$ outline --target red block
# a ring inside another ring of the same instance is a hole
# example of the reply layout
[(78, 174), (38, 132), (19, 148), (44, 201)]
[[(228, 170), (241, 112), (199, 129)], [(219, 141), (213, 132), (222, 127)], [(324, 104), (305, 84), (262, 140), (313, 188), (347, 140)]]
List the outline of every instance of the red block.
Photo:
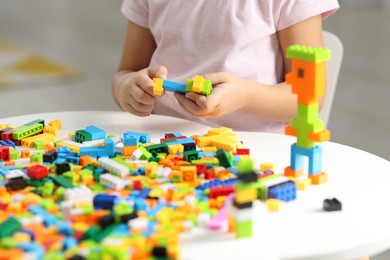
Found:
[(236, 150), (236, 154), (239, 155), (250, 155), (250, 149), (248, 148), (237, 148)]
[(10, 151), (8, 146), (4, 146), (6, 147), (0, 147), (0, 160), (7, 161), (11, 160), (10, 159)]
[(32, 179), (37, 179), (35, 180), (42, 179), (48, 176), (48, 169), (46, 166), (40, 165), (36, 164), (38, 165), (34, 165), (27, 168), (27, 175)]

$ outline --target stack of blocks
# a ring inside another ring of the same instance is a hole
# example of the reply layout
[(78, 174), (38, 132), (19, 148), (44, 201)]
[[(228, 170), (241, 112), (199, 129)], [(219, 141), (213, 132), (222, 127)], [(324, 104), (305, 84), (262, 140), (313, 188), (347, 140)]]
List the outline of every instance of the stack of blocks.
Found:
[[(297, 115), (286, 128), (285, 133), (297, 137), (297, 142), (291, 146), (291, 165), (285, 169), (285, 175), (294, 179), (301, 177), (304, 173), (304, 157), (307, 156), (309, 160), (308, 179), (311, 184), (321, 184), (327, 181), (327, 176), (325, 172), (322, 172), (322, 148), (316, 143), (330, 140), (330, 132), (324, 128), (324, 122), (318, 118), (319, 108), (319, 99), (325, 96), (326, 62), (330, 57), (330, 50), (325, 48), (313, 48), (296, 45), (292, 45), (287, 50), (287, 57), (292, 59), (292, 71), (286, 77), (286, 82), (292, 86), (292, 92), (298, 95), (298, 108)], [(306, 185), (297, 187), (305, 188)]]
[(237, 166), (237, 179), (236, 186), (235, 197), (232, 204), (229, 209), (228, 215), (229, 221), (229, 232), (235, 232), (237, 238), (243, 238), (252, 236), (252, 230), (253, 208), (252, 210), (253, 203), (256, 199), (257, 195), (256, 187), (257, 177), (256, 173), (254, 172), (253, 161), (250, 159), (241, 159)]

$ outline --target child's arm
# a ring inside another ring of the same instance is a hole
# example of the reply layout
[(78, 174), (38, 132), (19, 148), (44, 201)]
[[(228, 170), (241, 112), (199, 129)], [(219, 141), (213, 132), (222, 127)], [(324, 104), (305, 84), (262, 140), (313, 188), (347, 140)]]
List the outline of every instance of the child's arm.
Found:
[(148, 68), (151, 58), (156, 47), (154, 39), (150, 31), (131, 22), (128, 23), (128, 24), (124, 47), (119, 68), (113, 80), (112, 87), (112, 94), (116, 102), (123, 110), (139, 116), (149, 116), (157, 99), (153, 94), (153, 77), (166, 78), (167, 71), (165, 67), (160, 67)]
[[(188, 93), (184, 95), (174, 93), (182, 108), (194, 116), (207, 118), (222, 116), (233, 112), (239, 110), (275, 121), (289, 121), (295, 116), (296, 112), (297, 100), (296, 95), (291, 93), (290, 86), (283, 82), (279, 84), (272, 86), (265, 85), (254, 81), (243, 79), (227, 73), (219, 72), (205, 75), (205, 78), (211, 80), (213, 85), (212, 95), (206, 97), (195, 93)], [(321, 16), (317, 15), (278, 32), (280, 44), (284, 52), (288, 46), (295, 44), (310, 46), (322, 46), (322, 23)], [(285, 73), (289, 72), (291, 68), (290, 61), (285, 58), (284, 62), (285, 66)]]

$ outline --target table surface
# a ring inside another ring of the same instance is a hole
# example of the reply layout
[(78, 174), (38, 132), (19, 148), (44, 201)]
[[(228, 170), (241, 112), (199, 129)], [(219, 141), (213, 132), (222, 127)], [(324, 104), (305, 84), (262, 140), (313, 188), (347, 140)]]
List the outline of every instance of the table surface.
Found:
[[(323, 149), (323, 170), (328, 173), (329, 182), (320, 186), (312, 186), (304, 191), (298, 191), (297, 200), (285, 204), (283, 209), (277, 213), (268, 212), (263, 202), (256, 202), (254, 209), (254, 236), (246, 239), (236, 239), (221, 231), (211, 231), (200, 229), (182, 235), (181, 252), (183, 259), (335, 259), (352, 259), (367, 255), (373, 255), (390, 247), (390, 162), (372, 154), (350, 147), (330, 142), (322, 143)], [(66, 138), (67, 133), (93, 125), (104, 129), (107, 133), (120, 135), (126, 131), (150, 133), (152, 141), (156, 142), (167, 133), (176, 131), (188, 136), (196, 134), (205, 134), (210, 127), (180, 119), (154, 115), (143, 118), (120, 112), (92, 112), (65, 112), (38, 114), (0, 119), (0, 123), (11, 123), (14, 127), (36, 119), (43, 119), (47, 121), (58, 119), (62, 121), (64, 127), (60, 132), (60, 138)], [(289, 165), (290, 145), (295, 142), (295, 138), (276, 134), (236, 132), (246, 148), (250, 148), (251, 156), (258, 165), (263, 162), (275, 163), (277, 173), (281, 173), (285, 167)], [(343, 203), (343, 210), (338, 212), (324, 212), (322, 209), (323, 199), (337, 197)]]

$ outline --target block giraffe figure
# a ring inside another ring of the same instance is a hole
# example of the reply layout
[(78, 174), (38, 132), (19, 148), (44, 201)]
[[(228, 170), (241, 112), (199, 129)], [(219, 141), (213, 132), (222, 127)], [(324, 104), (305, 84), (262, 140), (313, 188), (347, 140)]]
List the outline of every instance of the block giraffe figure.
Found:
[(286, 83), (290, 84), (292, 88), (292, 92), (298, 96), (298, 102), (297, 115), (285, 129), (285, 134), (297, 137), (297, 142), (291, 146), (291, 161), (290, 166), (285, 169), (285, 176), (296, 178), (304, 175), (304, 157), (307, 156), (309, 160), (308, 177), (312, 184), (321, 184), (327, 181), (327, 174), (322, 171), (322, 148), (316, 143), (330, 140), (330, 134), (329, 130), (325, 129), (323, 121), (318, 118), (319, 110), (318, 104), (320, 98), (324, 97), (326, 85), (326, 61), (330, 59), (330, 50), (325, 48), (312, 48), (298, 45), (288, 47), (286, 57), (292, 59), (292, 71), (286, 75)]

